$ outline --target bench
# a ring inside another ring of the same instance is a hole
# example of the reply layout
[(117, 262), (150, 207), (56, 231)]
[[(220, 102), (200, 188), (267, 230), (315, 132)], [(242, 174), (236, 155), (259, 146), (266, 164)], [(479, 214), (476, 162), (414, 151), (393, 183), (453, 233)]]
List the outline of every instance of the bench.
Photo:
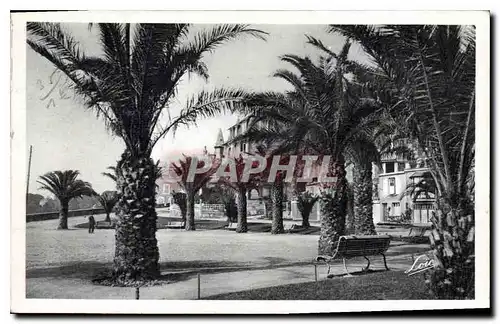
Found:
[(349, 236), (341, 236), (335, 246), (335, 250), (332, 256), (318, 256), (316, 259), (317, 262), (325, 262), (328, 266), (328, 270), (327, 277), (329, 278), (334, 277), (330, 273), (331, 262), (337, 259), (342, 259), (344, 267), (346, 272), (346, 276), (351, 276), (346, 265), (346, 260), (356, 257), (364, 257), (368, 262), (367, 266), (361, 269), (363, 272), (367, 272), (371, 263), (367, 256), (381, 255), (383, 258), (385, 269), (390, 270), (387, 266), (385, 254), (390, 244), (391, 237), (387, 235), (373, 235), (361, 236), (351, 235)]
[(115, 224), (111, 222), (101, 221), (97, 221), (95, 227), (98, 229), (111, 229), (115, 227)]
[(183, 221), (177, 222), (168, 222), (166, 226), (166, 228), (175, 229), (184, 229), (185, 227), (185, 222)]
[(225, 225), (225, 229), (228, 230), (236, 230), (237, 226), (237, 223), (230, 222), (226, 227)]

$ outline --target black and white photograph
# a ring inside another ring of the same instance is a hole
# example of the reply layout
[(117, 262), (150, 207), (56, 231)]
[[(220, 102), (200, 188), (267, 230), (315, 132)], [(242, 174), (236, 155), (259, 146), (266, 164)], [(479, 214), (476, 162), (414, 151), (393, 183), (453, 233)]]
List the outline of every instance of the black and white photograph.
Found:
[[(235, 313), (273, 313), (488, 308), (490, 300), (489, 93), (489, 15), (488, 11), (429, 13), (346, 12), (300, 13), (265, 12), (257, 18), (250, 13), (177, 14), (165, 12), (127, 14), (118, 12), (12, 13), (12, 204), (11, 227), (12, 311), (22, 313)], [(264, 306), (253, 306), (247, 301), (270, 301)], [(236, 308), (225, 302), (242, 301)], [(272, 306), (278, 301), (287, 302), (278, 308)]]

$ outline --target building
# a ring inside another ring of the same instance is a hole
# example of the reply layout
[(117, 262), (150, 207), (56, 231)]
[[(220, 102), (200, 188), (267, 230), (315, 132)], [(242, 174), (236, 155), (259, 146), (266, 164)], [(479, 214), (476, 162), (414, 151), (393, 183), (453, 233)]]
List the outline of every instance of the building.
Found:
[(422, 192), (416, 197), (413, 195), (405, 194), (409, 185), (416, 183), (422, 179), (430, 177), (429, 170), (421, 159), (414, 162), (396, 158), (395, 156), (382, 159), (382, 168), (374, 167), (373, 216), (375, 223), (392, 221), (396, 221), (401, 218), (405, 218), (405, 214), (409, 221), (415, 224), (427, 224), (431, 222), (430, 218), (433, 210), (433, 204), (435, 200), (435, 194), (431, 192)]

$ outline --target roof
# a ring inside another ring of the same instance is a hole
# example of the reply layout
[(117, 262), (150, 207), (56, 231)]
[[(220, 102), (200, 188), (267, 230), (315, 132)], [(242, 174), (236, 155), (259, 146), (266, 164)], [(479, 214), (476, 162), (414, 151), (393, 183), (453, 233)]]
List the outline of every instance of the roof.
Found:
[(219, 128), (219, 131), (217, 137), (216, 142), (214, 147), (223, 147), (225, 143), (224, 140), (223, 136), (222, 129)]

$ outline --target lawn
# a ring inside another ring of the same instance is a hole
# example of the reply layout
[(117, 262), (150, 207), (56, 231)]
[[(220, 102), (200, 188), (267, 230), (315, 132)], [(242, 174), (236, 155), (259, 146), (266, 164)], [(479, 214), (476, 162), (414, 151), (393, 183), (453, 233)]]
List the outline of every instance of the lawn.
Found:
[(204, 299), (219, 300), (399, 300), (432, 299), (427, 291), (422, 274), (410, 276), (401, 271), (384, 271), (346, 278), (337, 278), (313, 282), (284, 285), (211, 296)]

